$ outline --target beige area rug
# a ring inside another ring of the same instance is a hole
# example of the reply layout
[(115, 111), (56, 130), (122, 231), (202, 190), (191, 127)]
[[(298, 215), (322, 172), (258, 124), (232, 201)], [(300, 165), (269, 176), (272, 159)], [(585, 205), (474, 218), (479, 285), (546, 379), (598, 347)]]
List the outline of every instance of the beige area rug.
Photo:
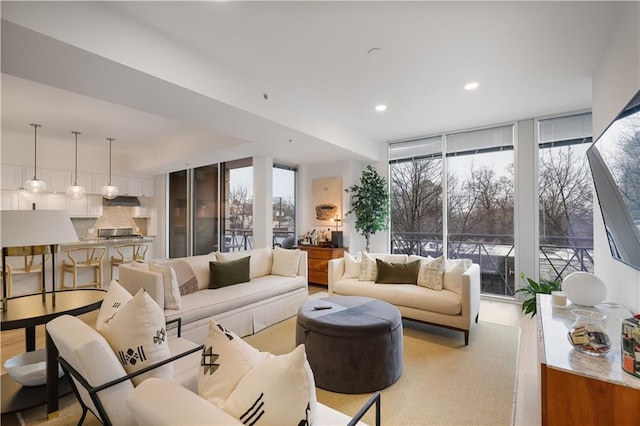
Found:
[[(381, 391), (382, 425), (511, 425), (515, 398), (519, 332), (517, 328), (481, 321), (472, 328), (469, 346), (464, 346), (462, 333), (408, 321), (404, 321), (404, 370), (400, 379), (393, 385)], [(73, 394), (61, 398), (59, 417), (46, 422), (46, 405), (17, 414), (2, 416), (2, 426), (29, 425), (63, 426), (77, 424), (81, 414), (80, 407)], [(272, 326), (244, 339), (261, 350), (279, 354), (287, 353), (295, 348), (295, 317)], [(369, 398), (370, 394), (352, 395), (335, 393), (317, 389), (318, 401), (349, 415), (354, 415)], [(101, 424), (90, 412), (83, 425), (92, 426)], [(363, 420), (370, 425), (374, 424), (373, 409)], [(314, 293), (313, 298), (324, 295)]]
[[(462, 333), (408, 321), (404, 321), (404, 369), (401, 377), (396, 383), (381, 391), (381, 416), (383, 425), (512, 425), (516, 386), (516, 374), (520, 331), (516, 328), (482, 321), (472, 328), (469, 346), (464, 346)], [(277, 354), (287, 353), (295, 347), (295, 318), (291, 318), (244, 339), (257, 348)], [(317, 388), (318, 401), (349, 415), (354, 415), (369, 398), (370, 394), (353, 395), (334, 393)], [(363, 419), (371, 426), (375, 423), (373, 411)]]

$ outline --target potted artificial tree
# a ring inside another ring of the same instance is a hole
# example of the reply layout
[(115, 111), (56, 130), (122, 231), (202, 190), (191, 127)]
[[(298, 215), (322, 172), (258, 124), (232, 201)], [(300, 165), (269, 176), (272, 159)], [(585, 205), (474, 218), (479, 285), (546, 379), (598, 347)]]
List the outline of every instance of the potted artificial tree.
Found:
[(351, 209), (346, 213), (346, 217), (353, 212), (356, 217), (355, 228), (366, 240), (366, 246), (365, 251), (369, 253), (370, 241), (370, 236), (379, 231), (388, 229), (389, 205), (389, 200), (388, 189), (386, 179), (382, 176), (369, 164), (362, 174), (359, 185), (354, 185), (344, 191), (351, 194)]

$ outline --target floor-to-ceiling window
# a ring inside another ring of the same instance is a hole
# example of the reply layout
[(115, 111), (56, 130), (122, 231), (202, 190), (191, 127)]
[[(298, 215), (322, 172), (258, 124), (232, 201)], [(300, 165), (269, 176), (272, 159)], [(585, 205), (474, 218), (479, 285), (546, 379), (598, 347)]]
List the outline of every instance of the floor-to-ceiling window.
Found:
[(514, 125), (507, 125), (472, 131), (445, 134), (440, 136), (389, 144), (389, 177), (391, 205), (391, 245), (393, 252), (437, 256), (442, 255), (446, 247), (448, 258), (470, 258), (481, 266), (482, 293), (512, 297), (515, 289), (514, 276), (514, 154)]
[(214, 164), (195, 168), (193, 171), (193, 195), (193, 255), (207, 254), (218, 250), (220, 225), (219, 227), (218, 191), (219, 187), (218, 170), (218, 165)]
[(224, 201), (222, 240), (222, 251), (230, 251), (245, 250), (253, 248), (253, 167), (251, 158), (244, 159), (221, 163), (221, 175), (223, 176), (222, 197)]
[(190, 187), (189, 182), (189, 178), (190, 174), (188, 170), (174, 172), (169, 174), (169, 184), (168, 222), (169, 230), (169, 257), (173, 258), (178, 257), (183, 257), (189, 255), (190, 239), (190, 225), (188, 201), (190, 199), (189, 194)]
[(538, 131), (539, 157), (538, 161), (539, 203), (539, 247), (540, 251), (539, 270), (540, 279), (553, 281), (576, 271), (586, 271), (593, 272), (594, 263), (593, 254), (593, 185), (587, 160), (586, 153), (592, 142), (592, 122), (590, 113), (539, 120)]
[(273, 169), (273, 188), (272, 192), (273, 196), (273, 242), (274, 246), (282, 246), (285, 242), (285, 247), (290, 248), (295, 242), (295, 210), (296, 178), (297, 172), (296, 168), (279, 164), (274, 164)]
[(481, 293), (504, 296), (513, 296), (515, 291), (514, 268), (514, 157), (513, 153), (514, 125), (507, 125), (466, 132), (446, 134), (447, 173), (447, 224), (448, 258), (469, 258), (480, 265), (481, 273)]
[(442, 254), (443, 244), (442, 198), (443, 194), (442, 175), (443, 166), (442, 155), (442, 137), (435, 137), (392, 144), (389, 149), (390, 168), (389, 173), (391, 216), (391, 245), (393, 253), (408, 253), (436, 257)]

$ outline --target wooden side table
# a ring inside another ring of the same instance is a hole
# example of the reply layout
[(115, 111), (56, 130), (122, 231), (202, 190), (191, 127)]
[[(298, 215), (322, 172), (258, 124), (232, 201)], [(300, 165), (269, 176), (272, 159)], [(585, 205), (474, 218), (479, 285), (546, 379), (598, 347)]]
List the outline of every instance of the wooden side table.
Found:
[(330, 259), (339, 258), (343, 257), (345, 251), (349, 251), (347, 247), (337, 248), (313, 246), (314, 245), (303, 245), (296, 247), (308, 253), (308, 281), (315, 284), (328, 285), (328, 263)]
[[(36, 349), (36, 326), (44, 324), (61, 315), (71, 315), (76, 316), (99, 309), (106, 294), (105, 290), (99, 289), (62, 290), (55, 293), (55, 305), (52, 293), (46, 293), (44, 301), (41, 294), (12, 297), (7, 300), (8, 309), (0, 314), (0, 327), (1, 331), (25, 328), (25, 342), (27, 351), (32, 351)], [(32, 387), (23, 387), (15, 382), (6, 374), (2, 374), (2, 414), (17, 411), (47, 403), (47, 414), (49, 420), (57, 416), (59, 392), (69, 392), (71, 388), (66, 377), (58, 381), (58, 351), (50, 337), (45, 331), (47, 355), (47, 385)]]

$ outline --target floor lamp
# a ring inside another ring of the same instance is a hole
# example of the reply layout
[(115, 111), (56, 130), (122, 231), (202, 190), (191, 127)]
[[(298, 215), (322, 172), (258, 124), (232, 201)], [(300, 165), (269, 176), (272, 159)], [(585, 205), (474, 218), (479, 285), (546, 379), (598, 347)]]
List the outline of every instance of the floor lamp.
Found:
[(61, 210), (8, 210), (0, 212), (0, 244), (2, 248), (2, 273), (3, 283), (2, 308), (6, 313), (7, 307), (7, 287), (6, 256), (42, 255), (42, 272), (43, 288), (42, 292), (43, 304), (45, 301), (46, 287), (45, 276), (45, 254), (51, 254), (52, 266), (52, 302), (55, 307), (55, 267), (56, 263), (55, 254), (59, 249), (59, 244), (77, 242), (78, 238), (72, 223), (67, 213)]

